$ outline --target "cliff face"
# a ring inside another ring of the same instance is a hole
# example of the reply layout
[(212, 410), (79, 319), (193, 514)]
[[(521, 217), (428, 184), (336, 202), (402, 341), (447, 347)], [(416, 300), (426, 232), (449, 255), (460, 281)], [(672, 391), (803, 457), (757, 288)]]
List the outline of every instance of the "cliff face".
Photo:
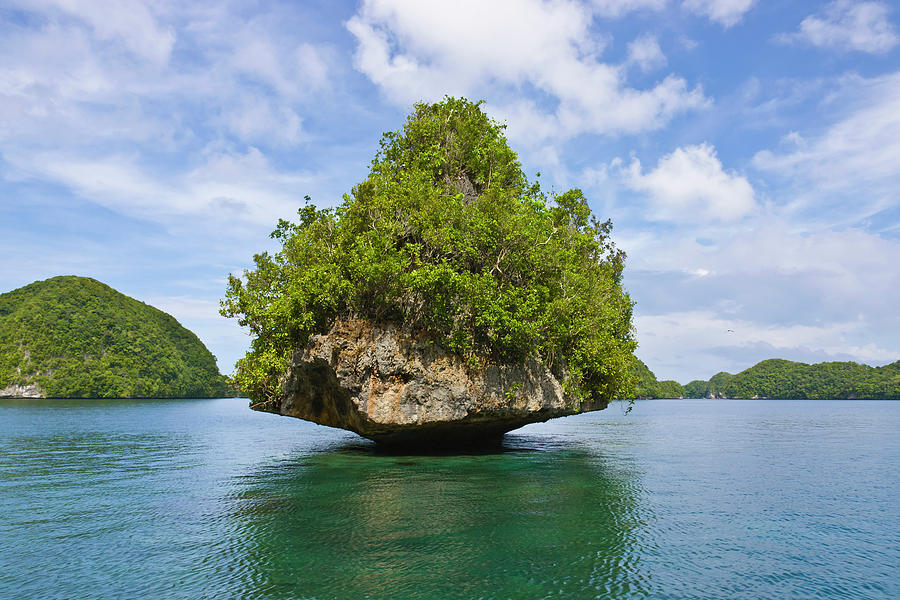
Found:
[(413, 335), (398, 328), (357, 321), (338, 321), (326, 335), (313, 336), (306, 348), (295, 353), (289, 370), (282, 379), (281, 393), (278, 397), (250, 406), (256, 410), (300, 418), (321, 424), (350, 430), (375, 441), (396, 444), (432, 445), (487, 442), (498, 439), (503, 433), (526, 424), (586, 411), (600, 410), (608, 406), (605, 401), (579, 403), (545, 367), (534, 359), (519, 365), (486, 364), (472, 369), (460, 358), (445, 351), (425, 337)]
[(0, 398), (27, 398), (32, 399), (45, 397), (44, 393), (36, 384), (24, 385), (18, 385), (14, 384), (1, 389), (0, 390)]

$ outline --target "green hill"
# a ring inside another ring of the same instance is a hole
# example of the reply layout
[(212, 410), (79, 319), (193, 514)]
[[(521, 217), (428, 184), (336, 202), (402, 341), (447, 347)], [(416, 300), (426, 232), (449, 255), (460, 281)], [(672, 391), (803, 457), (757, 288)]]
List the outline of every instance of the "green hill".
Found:
[(95, 279), (72, 276), (61, 276), (33, 283), (0, 296), (0, 395), (30, 395), (46, 397), (216, 397), (228, 394), (224, 376), (220, 375), (213, 356), (198, 338), (168, 314), (120, 293)]
[(873, 367), (853, 362), (829, 362), (810, 364), (779, 359), (768, 359), (734, 375), (723, 372), (711, 378), (709, 382), (693, 381), (685, 387), (687, 397), (698, 397), (719, 394), (731, 398), (833, 399), (847, 398), (868, 399), (900, 399), (900, 361), (881, 367)]
[(684, 386), (685, 393), (685, 397), (692, 398), (714, 397), (718, 394), (721, 394), (724, 387), (735, 375), (722, 371), (713, 376), (709, 381), (693, 380)]
[(640, 398), (678, 398), (685, 396), (685, 389), (677, 382), (673, 380), (667, 380), (659, 381), (646, 364), (635, 356), (632, 368), (632, 376), (636, 378), (635, 393), (635, 397)]

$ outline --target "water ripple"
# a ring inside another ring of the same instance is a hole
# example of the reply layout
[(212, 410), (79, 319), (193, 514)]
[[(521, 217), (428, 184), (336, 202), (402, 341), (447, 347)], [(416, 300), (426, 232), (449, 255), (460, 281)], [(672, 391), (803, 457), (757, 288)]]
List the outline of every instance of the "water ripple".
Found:
[(247, 410), (241, 401), (58, 401), (31, 403), (0, 401), (0, 598), (245, 598), (249, 599), (464, 598), (900, 598), (900, 509), (897, 505), (900, 403), (833, 403), (664, 401), (640, 403), (630, 416), (613, 410), (529, 426), (507, 435), (502, 448), (489, 453), (416, 455), (384, 451), (350, 434)]

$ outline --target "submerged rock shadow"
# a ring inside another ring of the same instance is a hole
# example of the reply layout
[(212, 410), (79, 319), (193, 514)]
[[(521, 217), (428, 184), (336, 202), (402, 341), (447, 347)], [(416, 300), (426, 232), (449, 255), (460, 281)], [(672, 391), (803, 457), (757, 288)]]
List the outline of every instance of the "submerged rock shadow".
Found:
[(244, 591), (242, 597), (391, 598), (550, 597), (640, 597), (649, 585), (648, 575), (641, 570), (636, 550), (641, 527), (638, 474), (605, 467), (599, 458), (576, 444), (565, 444), (519, 435), (496, 448), (465, 453), (431, 452), (413, 454), (363, 441), (348, 441), (321, 453), (306, 453), (266, 466), (242, 481), (229, 503), (240, 563), (252, 572), (247, 579), (257, 583)]

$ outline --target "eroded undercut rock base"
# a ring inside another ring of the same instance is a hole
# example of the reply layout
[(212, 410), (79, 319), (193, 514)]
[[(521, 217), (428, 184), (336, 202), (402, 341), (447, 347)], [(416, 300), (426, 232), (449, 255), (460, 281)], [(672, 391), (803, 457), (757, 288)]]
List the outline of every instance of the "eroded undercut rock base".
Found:
[(425, 336), (411, 334), (392, 326), (378, 325), (362, 320), (338, 321), (326, 335), (313, 336), (306, 348), (296, 353), (282, 383), (280, 396), (250, 406), (255, 410), (295, 417), (352, 431), (380, 443), (421, 447), (485, 445), (498, 442), (504, 433), (527, 424), (576, 413), (606, 408), (606, 401), (579, 403), (541, 362), (532, 359), (521, 365), (488, 364), (472, 369), (460, 358), (447, 352)]

